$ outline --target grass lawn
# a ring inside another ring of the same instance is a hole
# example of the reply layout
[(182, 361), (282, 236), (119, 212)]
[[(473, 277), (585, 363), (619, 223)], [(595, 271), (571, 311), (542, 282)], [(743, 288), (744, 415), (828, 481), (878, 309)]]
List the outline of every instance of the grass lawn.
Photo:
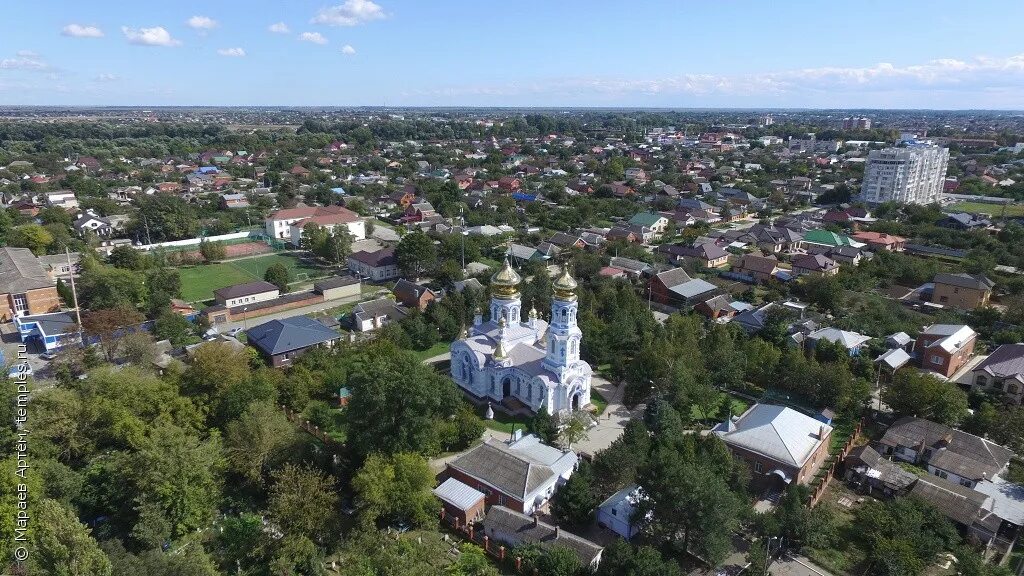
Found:
[(443, 354), (449, 351), (451, 343), (447, 342), (440, 342), (425, 350), (419, 351), (411, 351), (417, 359), (422, 362), (432, 357)]
[(727, 400), (731, 402), (731, 413), (737, 416), (746, 411), (750, 404), (745, 400), (720, 392), (717, 404), (713, 410), (706, 414), (696, 405), (691, 405), (690, 418), (695, 421), (705, 421), (717, 419), (722, 410), (723, 405)]
[[(978, 214), (986, 214), (994, 216), (1002, 216), (1004, 213), (1004, 205), (1000, 204), (993, 204), (977, 202), (960, 202), (950, 206), (950, 210)], [(1024, 204), (1010, 204), (1005, 206), (1005, 217), (1015, 217), (1024, 216)]]
[[(862, 573), (868, 552), (862, 548), (859, 532), (855, 524), (853, 510), (834, 503), (843, 495), (850, 494), (834, 482), (829, 487), (819, 506), (827, 506), (834, 515), (837, 535), (835, 542), (840, 543), (833, 547), (820, 549), (805, 546), (801, 551), (814, 562), (834, 574), (845, 574)], [(861, 572), (853, 571), (859, 567)]]
[(288, 267), (293, 280), (303, 281), (328, 275), (327, 271), (304, 265), (296, 257), (280, 254), (270, 254), (265, 256), (228, 262), (202, 265), (179, 269), (182, 286), (182, 298), (190, 302), (212, 300), (214, 290), (233, 285), (262, 279), (267, 269), (273, 264), (281, 263)]
[(476, 260), (477, 262), (488, 266), (492, 268), (500, 268), (502, 265), (502, 263), (496, 260), (484, 257), (481, 257)]
[[(491, 420), (484, 420), (485, 426), (489, 429), (510, 434), (516, 429), (523, 430), (524, 432), (529, 430), (528, 420), (524, 418), (511, 416), (504, 413), (498, 410), (494, 410), (494, 418)], [(478, 413), (482, 413), (482, 410), (474, 408)]]

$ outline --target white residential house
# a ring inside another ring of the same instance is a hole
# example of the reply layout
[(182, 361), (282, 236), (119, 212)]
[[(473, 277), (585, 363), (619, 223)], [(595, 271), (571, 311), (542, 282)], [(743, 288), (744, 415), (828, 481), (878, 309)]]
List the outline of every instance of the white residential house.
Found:
[(75, 210), (80, 206), (74, 192), (69, 190), (64, 190), (48, 193), (46, 195), (46, 202), (48, 206), (64, 208), (66, 210)]

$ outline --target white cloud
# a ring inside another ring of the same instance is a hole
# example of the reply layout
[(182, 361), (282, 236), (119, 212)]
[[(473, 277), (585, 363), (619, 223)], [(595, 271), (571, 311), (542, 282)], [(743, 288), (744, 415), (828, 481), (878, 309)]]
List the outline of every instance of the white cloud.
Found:
[(14, 58), (6, 58), (0, 59), (0, 70), (51, 71), (51, 66), (37, 54), (28, 50), (19, 50)]
[(372, 21), (386, 18), (387, 16), (382, 7), (371, 0), (347, 0), (342, 4), (321, 9), (311, 21), (311, 23), (335, 26), (355, 26)]
[(945, 58), (932, 60), (924, 63), (898, 66), (891, 63), (881, 63), (860, 67), (823, 67), (729, 75), (711, 74), (686, 74), (656, 78), (594, 77), (568, 77), (542, 80), (528, 79), (499, 84), (454, 86), (416, 92), (421, 96), (467, 96), (551, 98), (555, 101), (575, 101), (591, 98), (612, 102), (618, 100), (636, 101), (636, 97), (682, 97), (705, 98), (730, 97), (730, 102), (743, 101), (756, 106), (771, 98), (796, 106), (809, 102), (829, 103), (832, 97), (840, 95), (872, 95), (928, 91), (933, 94), (940, 92), (980, 93), (1003, 89), (1024, 89), (1024, 54), (1001, 58), (981, 57), (965, 60)]
[(124, 35), (130, 43), (139, 45), (172, 47), (182, 44), (179, 40), (173, 38), (165, 28), (159, 26), (150, 28), (144, 28), (136, 29), (122, 26), (122, 31)]
[(299, 40), (304, 41), (310, 42), (321, 45), (324, 45), (328, 43), (328, 41), (324, 36), (317, 32), (305, 32), (299, 35)]
[(279, 34), (286, 34), (290, 33), (290, 28), (283, 22), (278, 22), (268, 26), (268, 31)]
[(117, 75), (112, 73), (100, 73), (93, 79), (97, 82), (111, 82), (119, 80), (121, 78)]
[(228, 48), (220, 49), (216, 52), (221, 56), (234, 57), (243, 57), (247, 54), (244, 49), (239, 47), (232, 48)]
[(72, 23), (64, 27), (61, 32), (61, 35), (78, 38), (99, 38), (104, 36), (103, 30), (95, 26), (85, 25), (81, 25), (76, 23)]
[(346, 55), (354, 55), (356, 54), (356, 50), (353, 46), (346, 44), (341, 48), (341, 52)]
[(211, 30), (217, 27), (218, 22), (206, 16), (198, 16), (193, 16), (187, 21), (187, 25), (192, 28), (198, 30)]

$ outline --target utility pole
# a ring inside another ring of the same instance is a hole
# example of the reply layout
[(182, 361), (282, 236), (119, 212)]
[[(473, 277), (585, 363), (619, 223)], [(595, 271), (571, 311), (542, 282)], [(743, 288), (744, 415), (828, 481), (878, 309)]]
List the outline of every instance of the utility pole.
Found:
[(73, 300), (76, 316), (76, 320), (78, 328), (79, 340), (82, 345), (84, 345), (83, 331), (79, 305), (78, 304), (76, 287), (74, 277), (75, 270), (72, 267), (69, 248), (65, 247), (66, 256), (67, 260), (70, 278), (70, 282), (73, 296)]

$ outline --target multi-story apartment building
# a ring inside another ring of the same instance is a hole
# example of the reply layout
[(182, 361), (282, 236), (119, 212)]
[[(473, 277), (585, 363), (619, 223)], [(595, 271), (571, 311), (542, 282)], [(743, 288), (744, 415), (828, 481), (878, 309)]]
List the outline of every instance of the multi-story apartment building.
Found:
[(870, 204), (879, 204), (890, 201), (899, 203), (926, 204), (938, 201), (942, 191), (949, 158), (948, 148), (943, 148), (927, 145), (914, 145), (906, 147), (874, 150), (869, 153), (861, 190), (861, 199)]

